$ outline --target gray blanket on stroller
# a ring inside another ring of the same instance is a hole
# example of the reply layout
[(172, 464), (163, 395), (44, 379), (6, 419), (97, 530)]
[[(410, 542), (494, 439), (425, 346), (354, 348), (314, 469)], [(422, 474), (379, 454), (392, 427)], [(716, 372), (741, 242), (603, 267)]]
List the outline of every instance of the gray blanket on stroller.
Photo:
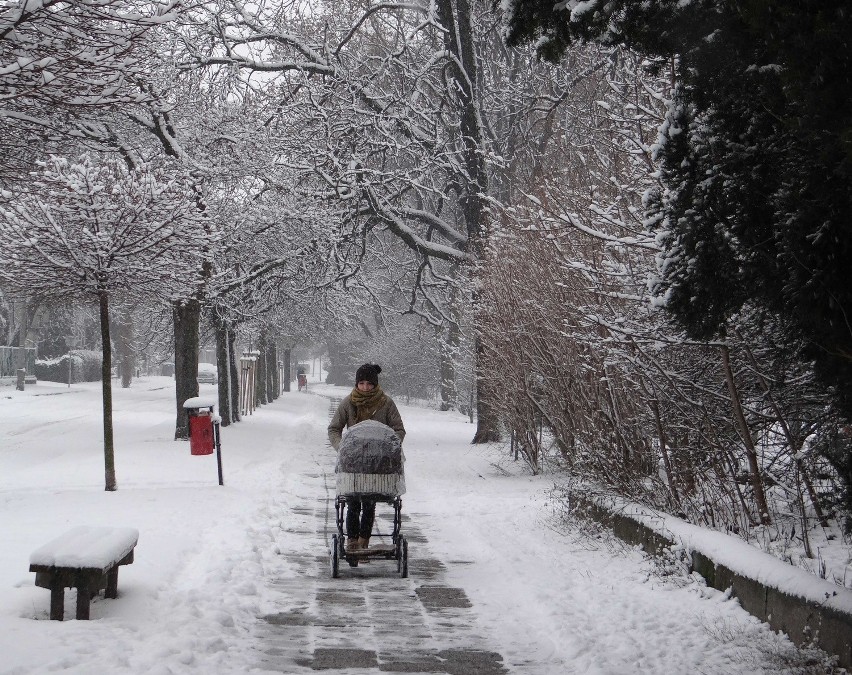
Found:
[(338, 460), (336, 469), (338, 494), (348, 495), (367, 494), (378, 494), (399, 495), (405, 493), (404, 474), (404, 456), (400, 439), (389, 426), (373, 420), (368, 420), (352, 426), (343, 437), (338, 450)]

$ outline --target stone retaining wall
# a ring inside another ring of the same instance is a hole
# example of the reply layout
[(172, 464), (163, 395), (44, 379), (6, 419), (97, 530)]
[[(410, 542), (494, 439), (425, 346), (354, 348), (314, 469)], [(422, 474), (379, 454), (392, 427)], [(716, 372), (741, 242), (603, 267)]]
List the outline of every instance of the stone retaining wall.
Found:
[[(823, 650), (838, 657), (838, 665), (852, 670), (852, 615), (772, 588), (717, 563), (700, 551), (692, 550), (691, 555), (691, 568), (704, 578), (708, 586), (723, 591), (730, 589), (744, 609), (767, 624), (774, 630), (783, 632), (797, 645), (815, 643)], [(588, 500), (571, 495), (572, 506), (576, 506), (594, 520), (610, 528), (616, 536), (628, 543), (642, 546), (650, 555), (657, 555), (676, 543), (626, 514), (613, 513)]]

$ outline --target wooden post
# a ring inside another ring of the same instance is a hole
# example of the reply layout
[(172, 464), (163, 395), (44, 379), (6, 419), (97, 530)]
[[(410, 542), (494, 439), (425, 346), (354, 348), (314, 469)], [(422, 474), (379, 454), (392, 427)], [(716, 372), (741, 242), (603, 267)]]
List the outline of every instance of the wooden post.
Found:
[(64, 584), (57, 574), (50, 582), (51, 599), (50, 604), (50, 619), (62, 621), (64, 618)]
[(247, 399), (248, 377), (248, 362), (245, 354), (244, 353), (240, 360), (240, 412), (243, 416), (247, 414)]
[(247, 414), (251, 415), (256, 405), (255, 391), (257, 374), (257, 352), (244, 352), (240, 360), (241, 368), (241, 383), (242, 387), (241, 392), (242, 399), (241, 404), (241, 411), (243, 415)]
[(117, 563), (107, 574), (107, 583), (105, 591), (105, 597), (114, 599), (118, 597), (117, 590), (119, 565)]
[(90, 604), (91, 598), (89, 580), (82, 574), (77, 581), (76, 620), (88, 620), (90, 617)]

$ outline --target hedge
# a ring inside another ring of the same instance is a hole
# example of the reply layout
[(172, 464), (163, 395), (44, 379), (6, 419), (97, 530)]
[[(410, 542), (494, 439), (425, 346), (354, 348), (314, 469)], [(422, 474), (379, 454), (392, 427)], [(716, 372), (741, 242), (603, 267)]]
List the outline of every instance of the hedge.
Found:
[[(81, 350), (73, 350), (70, 355), (73, 363), (71, 382), (93, 382), (101, 380), (101, 373), (102, 355), (99, 351)], [(68, 383), (68, 366), (69, 354), (49, 360), (35, 360), (35, 375), (38, 380)]]

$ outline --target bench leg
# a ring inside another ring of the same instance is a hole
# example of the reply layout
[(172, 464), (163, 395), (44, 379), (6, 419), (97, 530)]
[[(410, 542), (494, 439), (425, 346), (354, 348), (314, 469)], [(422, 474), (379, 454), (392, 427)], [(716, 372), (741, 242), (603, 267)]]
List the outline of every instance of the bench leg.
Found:
[(105, 598), (117, 598), (118, 566), (118, 564), (107, 573), (107, 583), (105, 591)]
[(78, 584), (77, 588), (76, 617), (77, 620), (89, 620), (90, 616), (90, 606), (91, 594), (88, 580), (85, 580)]
[(64, 617), (64, 587), (61, 581), (52, 581), (50, 587), (51, 596), (50, 605), (50, 619), (62, 621)]

